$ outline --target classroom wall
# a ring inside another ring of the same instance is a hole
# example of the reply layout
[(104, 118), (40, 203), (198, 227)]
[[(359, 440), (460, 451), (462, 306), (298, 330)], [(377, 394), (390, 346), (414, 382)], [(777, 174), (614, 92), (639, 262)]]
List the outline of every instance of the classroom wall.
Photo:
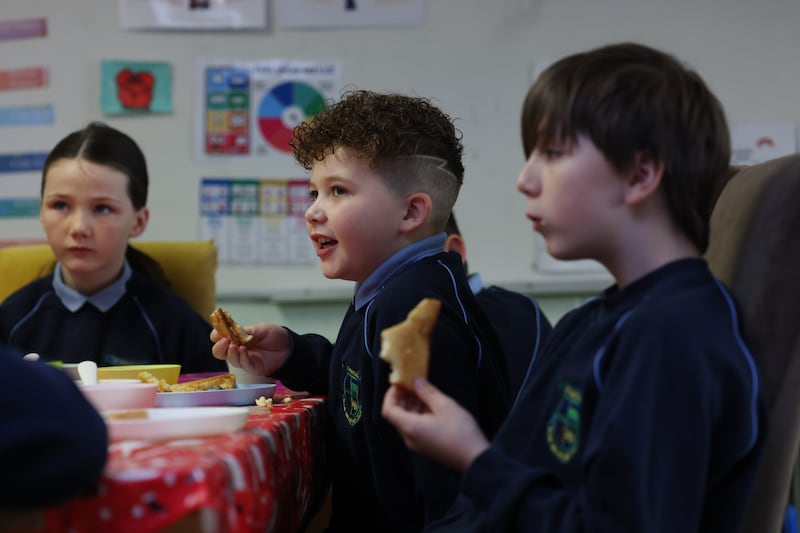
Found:
[[(796, 52), (800, 47), (800, 3), (795, 0), (558, 0), (429, 0), (423, 27), (402, 28), (290, 31), (274, 28), (256, 31), (131, 31), (120, 28), (116, 0), (3, 0), (0, 19), (48, 17), (48, 38), (0, 42), (0, 69), (42, 65), (51, 68), (51, 86), (35, 91), (0, 92), (0, 106), (53, 102), (57, 121), (51, 126), (0, 128), (0, 150), (6, 152), (48, 150), (60, 137), (93, 119), (102, 119), (137, 138), (148, 157), (152, 179), (150, 202), (151, 223), (144, 237), (156, 240), (195, 239), (199, 229), (197, 185), (202, 177), (221, 176), (261, 177), (302, 175), (294, 163), (262, 164), (235, 161), (201, 162), (194, 157), (195, 97), (194, 63), (198, 58), (336, 60), (342, 63), (342, 82), (346, 87), (396, 91), (430, 97), (456, 120), (465, 143), (465, 184), (455, 210), (468, 244), (470, 266), (489, 282), (503, 284), (538, 296), (552, 320), (609, 282), (603, 274), (572, 273), (554, 276), (535, 271), (534, 237), (529, 223), (523, 218), (523, 200), (513, 185), (523, 159), (519, 138), (519, 107), (535, 70), (565, 54), (620, 40), (640, 41), (672, 52), (700, 71), (722, 102), (731, 122), (800, 121), (800, 66)], [(293, 268), (221, 266), (218, 278), (219, 300), (242, 314), (246, 322), (259, 318), (285, 320), (293, 327), (335, 332), (352, 285), (323, 279), (316, 266)], [(173, 65), (175, 111), (167, 116), (103, 117), (99, 109), (99, 64), (102, 59), (168, 61)], [(1, 220), (3, 238), (41, 236), (37, 220)]]

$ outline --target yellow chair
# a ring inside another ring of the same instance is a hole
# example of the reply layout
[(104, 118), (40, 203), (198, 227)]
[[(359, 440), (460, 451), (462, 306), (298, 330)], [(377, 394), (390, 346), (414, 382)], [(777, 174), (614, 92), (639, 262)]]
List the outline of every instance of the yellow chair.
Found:
[[(158, 262), (173, 290), (188, 302), (190, 306), (206, 319), (216, 306), (216, 297), (217, 246), (213, 241), (131, 241), (132, 245)], [(0, 248), (0, 301), (18, 289), (37, 278), (49, 273), (55, 261), (55, 256), (47, 243), (33, 245), (16, 245)]]

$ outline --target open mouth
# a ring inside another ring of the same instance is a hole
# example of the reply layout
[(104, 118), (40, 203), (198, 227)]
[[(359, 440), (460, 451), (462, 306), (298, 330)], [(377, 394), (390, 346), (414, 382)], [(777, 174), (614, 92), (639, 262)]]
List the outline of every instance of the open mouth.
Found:
[(319, 238), (318, 240), (317, 238), (317, 243), (320, 249), (325, 249), (334, 245), (337, 244), (338, 241), (332, 239), (324, 238)]

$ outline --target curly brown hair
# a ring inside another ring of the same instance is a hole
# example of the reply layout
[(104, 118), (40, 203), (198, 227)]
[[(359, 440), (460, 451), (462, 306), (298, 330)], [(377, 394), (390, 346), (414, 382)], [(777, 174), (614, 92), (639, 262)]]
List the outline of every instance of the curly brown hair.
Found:
[(436, 231), (441, 231), (454, 204), (463, 180), (464, 169), (462, 161), (463, 148), (460, 131), (455, 127), (451, 118), (427, 99), (392, 93), (380, 93), (366, 90), (346, 91), (340, 100), (296, 127), (290, 144), (295, 158), (306, 170), (310, 170), (315, 162), (323, 160), (338, 148), (344, 148), (360, 159), (366, 160), (373, 169), (383, 177), (388, 187), (401, 195), (418, 190), (431, 195), (433, 205), (431, 223)]

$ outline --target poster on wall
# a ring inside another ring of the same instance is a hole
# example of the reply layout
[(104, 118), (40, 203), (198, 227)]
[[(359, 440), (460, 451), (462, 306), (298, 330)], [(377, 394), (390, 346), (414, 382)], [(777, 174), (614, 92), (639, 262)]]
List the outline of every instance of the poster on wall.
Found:
[(41, 88), (48, 86), (49, 82), (49, 69), (46, 67), (25, 67), (21, 68), (0, 70), (0, 91), (21, 90)]
[(172, 72), (170, 64), (162, 62), (143, 62), (104, 60), (101, 64), (101, 75), (100, 106), (103, 113), (109, 115), (160, 113), (171, 113), (173, 109), (172, 98)]
[(732, 124), (731, 129), (732, 154), (731, 165), (740, 166), (756, 164), (779, 157), (792, 154), (798, 151), (798, 123), (748, 123)]
[(315, 250), (308, 237), (304, 215), (310, 201), (307, 178), (287, 179), (203, 178), (200, 185), (200, 240), (215, 240), (218, 248), (218, 260), (221, 265), (312, 265), (316, 263)]
[(277, 26), (284, 29), (367, 27), (384, 27), (389, 26), (400, 27), (421, 26), (424, 19), (424, 0), (274, 0), (274, 10)]
[(280, 60), (250, 61), (215, 61), (199, 60), (197, 66), (198, 84), (196, 142), (198, 159), (205, 160), (233, 157), (239, 159), (291, 159), (291, 150), (289, 143), (293, 129), (309, 117), (324, 109), (329, 103), (338, 99), (340, 90), (340, 65), (335, 62), (323, 62)]
[(46, 37), (48, 32), (47, 29), (47, 18), (33, 18), (31, 19), (4, 19), (0, 20), (0, 41)]
[(48, 152), (26, 152), (24, 153), (0, 153), (0, 218), (38, 218), (39, 214), (41, 173)]
[(124, 29), (183, 29), (187, 30), (198, 29), (258, 29), (267, 27), (267, 17), (266, 0), (119, 0), (120, 23)]
[(43, 104), (41, 105), (29, 105), (6, 107), (0, 107), (0, 126), (22, 126), (49, 125), (54, 123), (55, 119), (55, 114), (53, 104)]

